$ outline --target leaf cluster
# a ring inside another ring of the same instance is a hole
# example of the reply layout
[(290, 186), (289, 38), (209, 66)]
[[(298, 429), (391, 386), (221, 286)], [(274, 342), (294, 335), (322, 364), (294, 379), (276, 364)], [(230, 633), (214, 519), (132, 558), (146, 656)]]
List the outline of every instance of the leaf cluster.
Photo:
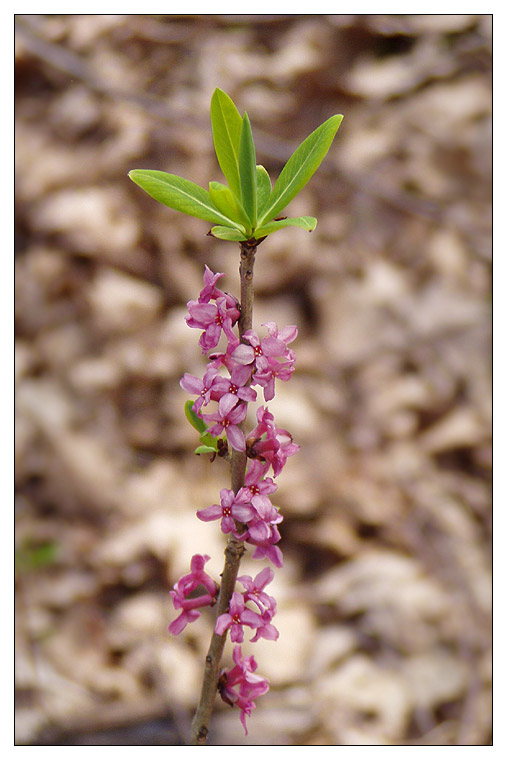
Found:
[(318, 221), (310, 216), (278, 218), (283, 210), (311, 178), (326, 155), (343, 118), (340, 114), (332, 116), (309, 135), (298, 147), (285, 165), (273, 187), (267, 169), (256, 163), (256, 153), (250, 122), (246, 111), (242, 117), (232, 99), (218, 87), (211, 99), (211, 123), (215, 150), (220, 167), (228, 184), (210, 182), (207, 190), (179, 176), (156, 170), (135, 169), (129, 172), (129, 177), (153, 198), (171, 208), (212, 223), (211, 235), (230, 241), (260, 240), (278, 230), (288, 226), (296, 226), (312, 232)]

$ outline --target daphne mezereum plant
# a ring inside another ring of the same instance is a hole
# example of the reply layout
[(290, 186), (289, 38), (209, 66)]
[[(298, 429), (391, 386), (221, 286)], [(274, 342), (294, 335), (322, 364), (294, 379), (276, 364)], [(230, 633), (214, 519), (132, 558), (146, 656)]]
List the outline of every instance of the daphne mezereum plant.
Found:
[[(201, 436), (195, 452), (225, 459), (231, 466), (231, 487), (220, 490), (220, 503), (196, 511), (202, 521), (220, 520), (221, 531), (228, 536), (220, 586), (205, 572), (206, 554), (192, 556), (189, 573), (178, 580), (170, 592), (175, 610), (182, 610), (168, 628), (175, 636), (200, 615), (199, 609), (217, 604), (217, 619), (206, 659), (200, 699), (192, 725), (190, 744), (205, 745), (217, 690), (226, 703), (239, 708), (241, 721), (247, 734), (246, 719), (255, 707), (255, 699), (269, 690), (268, 680), (257, 674), (255, 657), (242, 655), (245, 625), (253, 631), (252, 643), (261, 638), (276, 640), (279, 634), (272, 622), (276, 612), (276, 600), (264, 591), (275, 575), (268, 565), (254, 577), (237, 575), (246, 544), (253, 546), (252, 560), (267, 560), (278, 569), (283, 563), (278, 525), (284, 519), (269, 497), (278, 489), (274, 481), (289, 458), (300, 449), (288, 431), (278, 427), (267, 405), (256, 408), (256, 425), (248, 432), (246, 420), (248, 404), (257, 401), (255, 386), (262, 388), (265, 404), (274, 398), (276, 380), (288, 381), (294, 369), (295, 353), (289, 346), (299, 334), (295, 324), (280, 329), (273, 321), (263, 325), (267, 334), (261, 338), (252, 328), (254, 262), (258, 245), (269, 235), (287, 226), (296, 226), (312, 232), (318, 221), (312, 217), (287, 218), (279, 215), (313, 175), (327, 153), (343, 117), (334, 114), (306, 138), (288, 160), (273, 188), (266, 168), (256, 164), (256, 154), (249, 117), (239, 113), (229, 95), (217, 88), (211, 99), (211, 122), (216, 155), (228, 185), (210, 181), (208, 191), (182, 177), (155, 170), (131, 170), (129, 177), (156, 200), (173, 209), (214, 224), (208, 235), (240, 244), (240, 300), (218, 288), (217, 282), (223, 275), (205, 267), (203, 286), (197, 300), (188, 302), (187, 326), (200, 330), (199, 346), (208, 360), (202, 379), (185, 373), (179, 385), (197, 399), (186, 402), (185, 415)], [(233, 650), (233, 667), (219, 672), (227, 633), (236, 645)], [(238, 581), (243, 590), (235, 590)]]

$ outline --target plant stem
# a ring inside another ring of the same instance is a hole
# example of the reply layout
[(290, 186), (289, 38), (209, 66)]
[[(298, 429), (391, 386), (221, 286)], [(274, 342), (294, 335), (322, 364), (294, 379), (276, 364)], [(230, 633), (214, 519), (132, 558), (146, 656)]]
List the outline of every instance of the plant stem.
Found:
[[(205, 661), (205, 667), (200, 699), (191, 727), (191, 745), (205, 745), (217, 690), (220, 664), (227, 635), (227, 631), (221, 636), (213, 632), (209, 649)], [(240, 243), (240, 261), (241, 311), (238, 325), (240, 341), (246, 331), (252, 328), (252, 318), (254, 293), (253, 280), (255, 256), (257, 245), (245, 241)], [(217, 606), (217, 617), (228, 612), (230, 600), (234, 591), (241, 558), (245, 551), (244, 543), (230, 534), (225, 551), (225, 560)], [(246, 452), (237, 451), (233, 448), (231, 456), (231, 489), (236, 493), (243, 487), (247, 460)], [(245, 421), (242, 426), (244, 431)]]

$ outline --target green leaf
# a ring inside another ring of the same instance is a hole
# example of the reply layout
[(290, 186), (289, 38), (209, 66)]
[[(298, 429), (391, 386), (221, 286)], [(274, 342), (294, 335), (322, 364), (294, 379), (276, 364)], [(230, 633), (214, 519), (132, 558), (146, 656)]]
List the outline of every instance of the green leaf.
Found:
[(216, 453), (218, 452), (218, 448), (214, 448), (210, 446), (204, 445), (200, 445), (202, 446), (197, 447), (194, 452), (195, 454)]
[(304, 186), (315, 172), (327, 153), (342, 120), (342, 115), (335, 115), (330, 118), (311, 133), (295, 151), (287, 162), (274, 186), (267, 208), (263, 211), (262, 218), (258, 220), (260, 226), (264, 221), (272, 219), (278, 215)]
[(256, 156), (255, 149), (250, 122), (247, 114), (244, 113), (240, 139), (239, 154), (239, 161), (241, 198), (241, 202), (250, 220), (253, 229), (257, 221), (257, 189)]
[(231, 229), (230, 227), (222, 226), (215, 226), (210, 229), (210, 234), (215, 237), (224, 240), (237, 242), (249, 239), (249, 236), (243, 232), (237, 229)]
[(201, 435), (206, 434), (207, 427), (203, 419), (198, 416), (193, 409), (195, 401), (189, 400), (185, 403), (185, 414), (187, 418), (190, 423)]
[(233, 193), (239, 198), (240, 194), (239, 148), (242, 125), (242, 119), (232, 99), (221, 89), (217, 88), (212, 96), (210, 112), (214, 145), (218, 161), (224, 175)]
[(217, 224), (239, 228), (238, 224), (216, 209), (210, 199), (208, 191), (190, 181), (178, 176), (155, 170), (145, 170), (137, 169), (129, 172), (129, 178), (156, 200), (169, 207), (189, 215)]
[(204, 431), (200, 436), (200, 441), (203, 446), (205, 446), (212, 451), (218, 452), (218, 437), (214, 437), (210, 434)]
[(251, 223), (246, 213), (238, 200), (230, 188), (223, 184), (218, 182), (209, 182), (209, 190), (210, 198), (214, 206), (222, 213), (229, 218), (234, 220), (244, 228), (250, 227)]
[(290, 218), (269, 222), (256, 229), (254, 232), (254, 237), (259, 238), (264, 237), (278, 230), (288, 226), (294, 226), (299, 227), (311, 232), (315, 229), (318, 220), (313, 217), (303, 216), (302, 217)]
[(270, 177), (266, 169), (261, 165), (256, 165), (257, 183), (257, 209), (259, 217), (262, 213), (264, 208), (267, 204), (272, 190)]
[(214, 437), (209, 433), (207, 432), (208, 428), (203, 419), (198, 416), (193, 409), (194, 401), (188, 400), (185, 404), (185, 415), (190, 423), (200, 434), (199, 439), (202, 445), (195, 450), (195, 453), (207, 453), (218, 452), (218, 437)]

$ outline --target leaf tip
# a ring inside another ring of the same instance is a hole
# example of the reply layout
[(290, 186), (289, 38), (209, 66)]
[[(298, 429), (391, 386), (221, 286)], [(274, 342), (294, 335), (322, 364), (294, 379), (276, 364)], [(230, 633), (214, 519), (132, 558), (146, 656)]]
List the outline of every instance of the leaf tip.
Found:
[(129, 170), (127, 177), (128, 176), (130, 180), (139, 185), (139, 181), (143, 171), (139, 169)]

